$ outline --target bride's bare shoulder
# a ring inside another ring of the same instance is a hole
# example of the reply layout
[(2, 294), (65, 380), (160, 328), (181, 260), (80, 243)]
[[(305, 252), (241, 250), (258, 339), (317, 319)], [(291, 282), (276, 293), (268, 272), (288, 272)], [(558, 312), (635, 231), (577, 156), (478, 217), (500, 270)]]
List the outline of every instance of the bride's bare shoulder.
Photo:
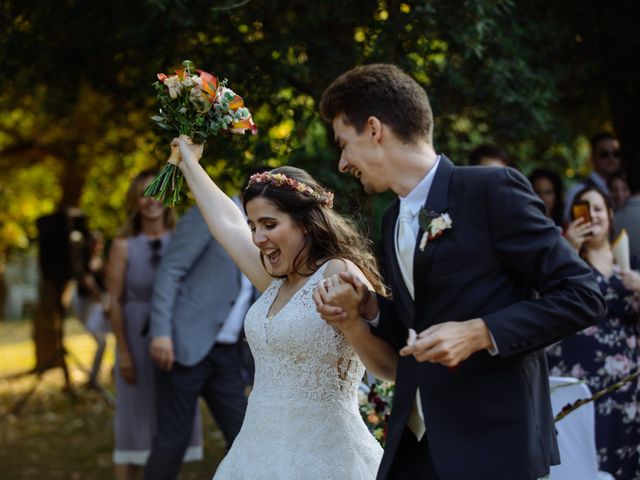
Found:
[(356, 264), (351, 261), (347, 259), (339, 258), (335, 258), (327, 261), (327, 267), (323, 273), (323, 277), (326, 278), (330, 277), (333, 275), (337, 275), (343, 272), (348, 272), (358, 277), (362, 281), (369, 286), (369, 282), (366, 277), (362, 271)]
[(353, 271), (352, 268), (357, 268), (353, 263), (348, 260), (340, 258), (334, 258), (326, 261), (326, 267), (323, 273), (323, 277), (327, 278), (333, 275), (337, 275), (341, 272), (349, 271)]

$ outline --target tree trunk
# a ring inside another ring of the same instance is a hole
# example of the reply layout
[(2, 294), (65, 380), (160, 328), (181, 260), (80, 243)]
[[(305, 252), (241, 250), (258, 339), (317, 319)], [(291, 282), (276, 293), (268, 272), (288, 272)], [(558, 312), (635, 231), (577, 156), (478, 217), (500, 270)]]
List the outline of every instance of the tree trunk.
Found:
[(36, 365), (35, 370), (39, 372), (58, 367), (65, 367), (63, 343), (63, 330), (64, 308), (62, 302), (62, 296), (65, 284), (49, 279), (42, 279), (39, 286), (39, 299), (33, 319), (33, 335), (36, 357)]
[(63, 208), (70, 207), (78, 207), (80, 204), (80, 200), (86, 179), (86, 170), (76, 162), (70, 161), (65, 161), (63, 164), (63, 171), (61, 176), (62, 196), (60, 204)]
[[(33, 337), (36, 354), (36, 370), (41, 371), (62, 366), (66, 370), (63, 345), (63, 322), (66, 308), (63, 304), (63, 294), (68, 281), (63, 279), (68, 277), (58, 275), (48, 276), (43, 274), (39, 289), (39, 298), (33, 320)], [(83, 168), (79, 168), (74, 161), (64, 161), (61, 179), (62, 190), (62, 198), (60, 202), (65, 212), (68, 207), (78, 207), (86, 177), (86, 172)], [(47, 248), (51, 257), (51, 245), (58, 245), (54, 248), (67, 248), (66, 230), (64, 230), (65, 238), (60, 245), (50, 244)], [(55, 237), (46, 236), (44, 240), (40, 239), (40, 255), (42, 255), (43, 242), (53, 242)], [(67, 255), (61, 255), (65, 259), (63, 263), (70, 261)]]

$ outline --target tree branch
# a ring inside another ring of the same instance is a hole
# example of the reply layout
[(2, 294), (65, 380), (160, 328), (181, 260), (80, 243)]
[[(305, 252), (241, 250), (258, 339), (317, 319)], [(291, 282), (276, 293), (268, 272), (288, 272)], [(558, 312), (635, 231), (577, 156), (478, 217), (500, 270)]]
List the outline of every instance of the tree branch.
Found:
[(554, 417), (554, 422), (557, 422), (583, 405), (594, 401), (605, 395), (613, 392), (619, 389), (625, 385), (631, 382), (640, 376), (640, 370), (637, 371), (623, 378), (619, 381), (605, 388), (598, 391), (590, 397), (581, 399), (569, 404), (565, 405), (559, 413)]

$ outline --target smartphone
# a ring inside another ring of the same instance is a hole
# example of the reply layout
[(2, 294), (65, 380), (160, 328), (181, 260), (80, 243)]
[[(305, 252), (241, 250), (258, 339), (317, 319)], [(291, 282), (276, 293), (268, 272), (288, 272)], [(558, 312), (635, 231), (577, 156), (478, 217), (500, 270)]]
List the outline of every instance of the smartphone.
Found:
[(578, 218), (582, 218), (586, 222), (591, 222), (590, 211), (590, 205), (588, 201), (580, 201), (574, 203), (572, 207), (572, 219), (574, 220)]

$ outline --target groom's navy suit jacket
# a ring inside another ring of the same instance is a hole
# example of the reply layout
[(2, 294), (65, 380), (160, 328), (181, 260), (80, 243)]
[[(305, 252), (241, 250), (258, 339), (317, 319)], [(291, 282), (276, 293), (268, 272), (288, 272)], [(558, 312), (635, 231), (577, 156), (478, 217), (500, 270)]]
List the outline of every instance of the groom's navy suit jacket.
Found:
[(604, 313), (605, 306), (590, 269), (562, 237), (559, 231), (543, 214), (544, 208), (524, 176), (511, 168), (457, 167), (442, 155), (425, 207), (428, 211), (447, 212), (452, 220), (452, 228), (428, 243), (423, 252), (418, 247), (423, 231), (419, 231), (414, 258), (415, 303), (407, 290), (395, 255), (394, 235), (399, 206), (398, 200), (385, 213), (383, 219), (383, 246), (386, 277), (393, 291), (393, 300), (381, 300), (380, 324), (373, 331), (399, 348), (405, 345), (409, 326), (419, 332), (438, 323), (482, 318), (491, 332), (499, 353), (493, 357), (486, 350), (473, 354), (455, 371), (438, 364), (417, 362), (413, 357), (400, 358), (397, 370), (395, 398), (387, 433), (387, 444), (377, 479), (387, 479), (394, 459), (402, 449), (400, 439), (419, 385), (431, 460), (442, 480), (528, 480), (544, 476), (559, 459), (549, 394), (547, 365), (543, 347), (597, 322)]

